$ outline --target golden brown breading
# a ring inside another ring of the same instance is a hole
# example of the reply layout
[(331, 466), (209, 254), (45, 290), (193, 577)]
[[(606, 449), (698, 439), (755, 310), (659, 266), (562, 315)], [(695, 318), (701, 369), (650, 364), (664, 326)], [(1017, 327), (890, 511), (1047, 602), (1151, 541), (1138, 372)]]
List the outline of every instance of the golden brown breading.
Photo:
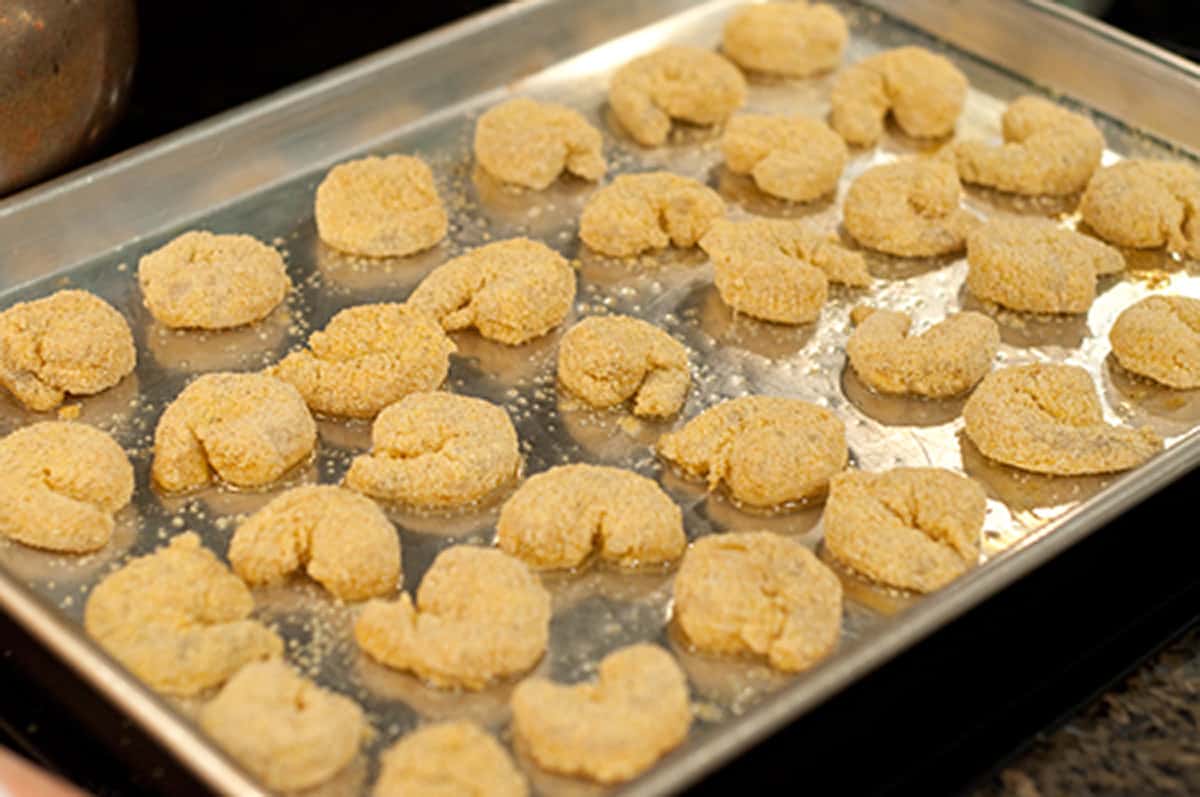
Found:
[(642, 320), (626, 316), (599, 316), (585, 319), (569, 329), (560, 342), (557, 363), (558, 380), (563, 386), (593, 407), (608, 408), (633, 399), (632, 413), (639, 416), (656, 417), (674, 415), (683, 407), (691, 381), (686, 347), (662, 329)]
[(1128, 159), (1101, 169), (1093, 176), (1081, 199), (1080, 210), (1083, 220), (1101, 237), (1115, 245), (1135, 248), (1165, 247), (1193, 258), (1200, 258), (1200, 171), (1186, 163), (1133, 159)]
[(499, 180), (537, 190), (546, 189), (564, 170), (587, 180), (599, 180), (607, 169), (602, 153), (603, 135), (578, 112), (566, 106), (523, 98), (512, 99), (491, 108), (482, 114), (476, 124), (474, 138), (475, 158), (485, 170)]
[(728, 168), (736, 174), (751, 174), (759, 189), (770, 195), (797, 202), (811, 201), (835, 191), (847, 159), (847, 150), (844, 141), (822, 121), (798, 116), (772, 116), (756, 114), (739, 114), (730, 119), (722, 139), (722, 151)]
[(592, 553), (626, 567), (666, 563), (680, 557), (686, 544), (681, 510), (655, 481), (626, 469), (583, 464), (558, 466), (528, 479), (503, 506), (496, 526), (498, 547), (533, 567), (542, 569), (579, 567)]
[(584, 243), (597, 252), (615, 257), (629, 257), (649, 250), (660, 249), (672, 244), (682, 248), (694, 246), (724, 212), (724, 203), (716, 192), (696, 180), (662, 171), (620, 175), (612, 183), (591, 196), (581, 214), (579, 234)]
[(115, 522), (113, 515), (129, 504), (134, 488), (133, 468), (120, 446), (106, 433), (81, 423), (50, 421), (24, 427), (0, 439), (0, 534), (34, 548), (73, 553), (84, 553), (103, 548), (112, 537)]
[(845, 345), (848, 361), (862, 381), (878, 392), (897, 394), (912, 394), (938, 398), (958, 395), (970, 389), (990, 371), (1000, 343), (999, 328), (993, 320), (982, 314), (974, 312), (955, 313), (919, 334), (910, 334), (911, 318), (905, 313), (860, 306), (851, 311), (851, 318), (856, 327)]
[(1125, 309), (1117, 318), (1109, 334), (1113, 355), (1125, 369), (1177, 389), (1200, 389), (1200, 299), (1178, 296), (1162, 295), (1148, 297)]
[(881, 473), (850, 471), (833, 476), (823, 518), (825, 548), (837, 561), (874, 580), (890, 586), (930, 593), (944, 586), (976, 565), (980, 550), (980, 537), (986, 513), (986, 496), (982, 487), (972, 479), (941, 468), (897, 468)]
[(871, 146), (883, 135), (884, 120), (889, 111), (907, 135), (919, 138), (933, 138), (951, 135), (965, 103), (968, 85), (967, 77), (946, 58), (919, 47), (907, 46), (879, 53), (841, 71), (835, 78), (831, 98), (831, 125), (849, 144)]
[(33, 411), (46, 411), (58, 407), (68, 394), (84, 396), (96, 394), (116, 384), (133, 370), (136, 364), (136, 352), (131, 331), (124, 317), (105, 301), (86, 291), (63, 290), (41, 299), (18, 303), (0, 313), (0, 381), (20, 402)]
[(748, 396), (723, 402), (701, 413), (678, 430), (662, 436), (657, 443), (658, 454), (688, 473), (706, 479), (710, 490), (724, 482), (735, 499), (754, 506), (767, 507), (818, 496), (826, 490), (830, 476), (846, 467), (848, 456), (843, 423), (828, 409), (798, 399), (767, 396)]
[(750, 654), (764, 657), (776, 669), (794, 672), (808, 669), (835, 650), (840, 637), (842, 618), (842, 587), (836, 575), (799, 542), (767, 531), (712, 534), (694, 542), (685, 555), (674, 583), (674, 616), (688, 640), (700, 651), (721, 654)]
[(432, 173), (427, 165), (419, 158), (401, 155), (369, 157), (343, 163), (332, 168), (316, 189), (315, 220), (320, 239), (339, 250), (372, 257), (407, 256), (430, 248), (446, 237), (448, 218), (437, 191)]
[(516, 431), (505, 409), (480, 399), (439, 392), (413, 393), (379, 413), (372, 429), (372, 452), (355, 457), (344, 480), (347, 487), (374, 497), (421, 507), (452, 507), (467, 504), (482, 498), (517, 477), (521, 462)]
[(365, 605), (355, 625), (354, 636), (360, 648), (378, 662), (394, 669), (410, 671), (439, 687), (479, 690), (495, 680), (529, 671), (544, 654), (548, 641), (551, 610), (549, 593), (521, 561), (497, 550), (460, 544), (442, 551), (423, 577), (414, 602), (407, 592), (394, 602), (373, 600)]
[(575, 274), (568, 262), (558, 253), (541, 243), (524, 238), (515, 238), (478, 247), (438, 267), (421, 282), (409, 297), (407, 305), (435, 317), (447, 332), (475, 327), (483, 337), (511, 345), (520, 344), (544, 334), (562, 322), (570, 311), (576, 292)]
[(249, 591), (210, 551), (202, 547), (198, 535), (189, 532), (176, 537), (150, 555), (135, 558), (103, 579), (92, 591), (85, 606), (84, 622), (87, 632), (113, 656), (154, 689), (172, 695), (189, 696), (223, 683), (248, 662), (281, 655), (283, 647), (280, 637), (259, 622), (248, 618), (255, 604)]
[(712, 125), (722, 122), (745, 101), (746, 83), (740, 71), (730, 62), (716, 53), (696, 47), (683, 45), (669, 45), (628, 62), (614, 73), (609, 88), (609, 103), (619, 123), (640, 144), (653, 147), (665, 143), (674, 118), (700, 125)]
[(848, 35), (848, 29), (844, 18), (834, 7), (824, 4), (811, 5), (800, 0), (796, 2), (772, 2), (742, 6), (731, 15), (724, 26), (722, 49), (731, 59), (745, 69), (794, 77), (806, 77), (831, 70), (840, 63)]
[(1162, 449), (1163, 440), (1149, 428), (1134, 429), (1106, 424), (1093, 380), (1083, 368), (1052, 363), (1004, 367), (986, 376), (962, 410), (966, 434), (986, 457), (1029, 471), (1059, 475), (1076, 475), (1117, 472), (1138, 466)]
[(372, 793), (374, 797), (415, 797), (422, 795), (441, 797), (526, 797), (529, 792), (528, 783), (503, 747), (488, 733), (472, 722), (456, 721), (422, 726), (405, 736), (381, 754), (381, 771)]
[(907, 257), (928, 257), (958, 252), (964, 248), (967, 234), (978, 224), (978, 220), (959, 205), (962, 193), (960, 182), (953, 166), (940, 160), (912, 158), (876, 166), (861, 174), (850, 187), (843, 204), (843, 222), (847, 231), (860, 245), (889, 254)]
[(583, 776), (608, 784), (634, 778), (685, 739), (692, 720), (686, 678), (673, 658), (662, 648), (649, 644), (637, 644), (612, 652), (601, 661), (596, 681), (567, 686), (534, 676), (519, 684), (511, 699), (514, 734), (539, 766), (554, 773)]

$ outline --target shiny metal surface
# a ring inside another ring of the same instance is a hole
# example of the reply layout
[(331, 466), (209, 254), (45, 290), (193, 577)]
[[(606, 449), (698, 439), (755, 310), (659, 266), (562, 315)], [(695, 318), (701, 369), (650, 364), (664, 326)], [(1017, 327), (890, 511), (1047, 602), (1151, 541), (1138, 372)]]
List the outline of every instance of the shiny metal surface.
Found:
[[(1049, 323), (1001, 313), (1004, 362), (1043, 359), (1079, 363), (1096, 375), (1109, 415), (1154, 425), (1172, 440), (1170, 451), (1122, 478), (1054, 479), (1025, 475), (987, 463), (962, 438), (955, 404), (883, 399), (861, 389), (843, 369), (848, 309), (862, 299), (905, 309), (924, 322), (971, 303), (960, 290), (965, 264), (953, 259), (906, 261), (870, 256), (876, 284), (869, 292), (835, 291), (817, 327), (785, 328), (731, 316), (711, 287), (711, 269), (698, 252), (665, 252), (633, 267), (592, 256), (576, 242), (575, 220), (593, 186), (566, 180), (543, 195), (505, 192), (472, 168), (468, 147), (474, 116), (511, 91), (569, 103), (607, 131), (606, 152), (615, 172), (667, 168), (704, 179), (724, 194), (732, 215), (799, 215), (830, 231), (838, 227), (838, 201), (791, 207), (762, 196), (746, 181), (723, 172), (712, 135), (691, 129), (664, 150), (639, 150), (609, 126), (603, 99), (608, 72), (631, 57), (668, 40), (713, 45), (734, 0), (692, 5), (681, 0), (549, 0), (500, 8), (42, 190), (0, 205), (2, 306), (70, 284), (96, 291), (117, 306), (133, 324), (141, 358), (135, 376), (82, 404), (82, 418), (112, 432), (134, 459), (139, 489), (108, 550), (81, 560), (42, 554), (0, 541), (0, 604), (222, 793), (256, 793), (252, 785), (187, 722), (196, 703), (167, 703), (136, 684), (82, 636), (79, 623), (87, 593), (104, 572), (190, 528), (222, 555), (238, 519), (296, 482), (337, 482), (352, 456), (368, 446), (368, 424), (323, 420), (319, 454), (280, 485), (259, 493), (213, 488), (184, 497), (161, 495), (147, 487), (151, 436), (159, 413), (192, 374), (219, 369), (253, 369), (276, 359), (346, 305), (403, 298), (429, 270), (467, 247), (523, 233), (543, 240), (579, 262), (579, 292), (573, 317), (626, 311), (655, 321), (686, 342), (697, 382), (680, 420), (657, 425), (582, 409), (558, 398), (552, 369), (558, 332), (515, 350), (460, 333), (447, 388), (505, 405), (519, 428), (529, 474), (566, 460), (624, 464), (659, 480), (683, 508), (688, 535), (764, 527), (818, 546), (820, 507), (769, 516), (749, 514), (662, 468), (648, 447), (660, 432), (724, 398), (754, 392), (790, 394), (828, 404), (846, 421), (853, 460), (862, 468), (933, 463), (964, 470), (986, 484), (990, 496), (983, 566), (940, 593), (916, 600), (848, 578), (844, 641), (836, 654), (811, 672), (787, 679), (753, 663), (718, 660), (688, 652), (669, 627), (670, 573), (617, 573), (602, 568), (545, 577), (554, 598), (550, 651), (537, 670), (568, 681), (586, 677), (606, 651), (635, 640), (652, 639), (674, 650), (690, 677), (698, 720), (687, 743), (621, 794), (656, 794), (679, 789), (1200, 463), (1200, 441), (1187, 432), (1200, 418), (1195, 398), (1131, 384), (1108, 366), (1105, 332), (1118, 311), (1149, 291), (1168, 289), (1200, 296), (1195, 267), (1158, 253), (1139, 254), (1125, 278), (1108, 282), (1088, 316)], [(353, 610), (301, 581), (257, 593), (259, 613), (289, 639), (289, 660), (323, 683), (361, 701), (378, 732), (364, 755), (319, 793), (362, 793), (374, 779), (374, 754), (425, 718), (472, 717), (506, 737), (508, 683), (471, 696), (442, 693), (364, 660), (347, 634)], [(283, 247), (297, 290), (285, 308), (254, 328), (218, 334), (174, 333), (158, 328), (142, 307), (133, 276), (138, 256), (191, 226), (253, 234)], [(418, 152), (432, 164), (454, 222), (446, 243), (415, 258), (365, 263), (332, 252), (314, 238), (311, 195), (328, 163), (362, 152)], [(438, 550), (458, 542), (491, 543), (496, 503), (467, 514), (436, 516), (392, 509), (404, 545), (405, 583), (413, 588)], [(968, 54), (951, 51), (973, 86), (960, 133), (996, 137), (1003, 103), (1030, 88), (1024, 80)], [(905, 43), (945, 46), (870, 7), (844, 2), (854, 33), (849, 59)], [(754, 83), (748, 104), (754, 109), (824, 114), (829, 78), (797, 83)], [(979, 214), (1037, 213), (1074, 221), (1071, 207), (970, 190), (967, 204)], [(1136, 114), (1120, 121), (1097, 116), (1109, 142), (1108, 158), (1168, 151), (1139, 130)], [(875, 162), (924, 148), (892, 131), (879, 149), (855, 153), (841, 187)], [(600, 794), (605, 789), (544, 774), (520, 761), (543, 794)], [(0, 434), (34, 418), (2, 396)], [(1131, 63), (1149, 56), (1130, 49)]]
[(136, 0), (8, 0), (0, 4), (0, 196), (67, 167), (98, 143), (120, 116), (127, 102), (137, 53)]

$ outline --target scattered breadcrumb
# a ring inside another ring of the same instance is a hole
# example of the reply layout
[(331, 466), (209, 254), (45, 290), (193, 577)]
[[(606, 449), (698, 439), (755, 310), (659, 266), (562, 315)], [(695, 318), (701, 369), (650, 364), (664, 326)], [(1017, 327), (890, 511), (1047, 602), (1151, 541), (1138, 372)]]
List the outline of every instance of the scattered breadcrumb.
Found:
[(807, 77), (834, 69), (840, 62), (849, 35), (846, 21), (836, 9), (826, 4), (810, 4), (800, 0), (796, 2), (772, 2), (742, 6), (731, 15), (724, 27), (722, 49), (728, 57), (745, 69), (793, 77)]
[(963, 189), (953, 166), (945, 161), (923, 158), (912, 158), (873, 167), (857, 178), (848, 189), (843, 208), (843, 222), (847, 231), (860, 245), (889, 254), (907, 257), (925, 257), (954, 253), (964, 249), (967, 234), (978, 224), (978, 220), (959, 205)]
[(605, 174), (606, 166), (602, 152), (603, 136), (579, 112), (559, 104), (536, 101), (528, 98), (514, 98), (491, 108), (479, 117), (475, 127), (474, 150), (476, 159), (484, 169), (499, 180), (537, 190), (546, 189), (564, 170), (587, 180), (598, 180)]
[(724, 212), (724, 203), (716, 192), (696, 180), (663, 171), (620, 175), (609, 185), (594, 193), (585, 205), (580, 220), (579, 237), (593, 250), (614, 257), (628, 257), (670, 245), (682, 248), (694, 246)]

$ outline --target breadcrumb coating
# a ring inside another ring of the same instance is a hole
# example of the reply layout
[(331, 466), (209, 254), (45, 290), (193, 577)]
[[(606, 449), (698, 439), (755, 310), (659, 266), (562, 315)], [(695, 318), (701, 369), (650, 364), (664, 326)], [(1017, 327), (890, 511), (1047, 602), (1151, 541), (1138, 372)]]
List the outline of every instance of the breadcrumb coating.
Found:
[(702, 412), (677, 431), (661, 436), (657, 445), (658, 454), (690, 474), (706, 479), (710, 490), (724, 482), (735, 499), (752, 506), (769, 507), (818, 496), (826, 491), (830, 476), (846, 467), (848, 456), (844, 424), (828, 409), (798, 399), (767, 396), (749, 396), (726, 401)]
[(240, 487), (257, 487), (273, 482), (312, 453), (316, 442), (316, 425), (300, 394), (289, 384), (266, 374), (225, 372), (202, 375), (189, 384), (162, 413), (155, 431), (154, 456), (151, 471), (154, 482), (167, 491), (181, 491), (202, 487), (210, 482), (213, 472), (224, 481)]
[(421, 282), (409, 297), (407, 304), (434, 317), (447, 332), (475, 328), (483, 337), (510, 345), (518, 345), (545, 334), (563, 321), (571, 309), (576, 291), (575, 273), (568, 262), (558, 253), (541, 243), (524, 238), (515, 238), (478, 247), (438, 267)]
[(282, 257), (278, 251), (248, 235), (217, 235), (204, 231), (191, 231), (178, 236), (164, 246), (141, 258), (138, 267), (138, 279), (145, 305), (155, 319), (171, 328), (225, 329), (252, 323), (266, 317), (283, 301), (292, 286)]
[(395, 602), (372, 600), (364, 606), (353, 631), (359, 647), (375, 660), (393, 669), (410, 671), (438, 687), (479, 690), (496, 680), (529, 671), (544, 654), (549, 640), (550, 595), (522, 561), (496, 550), (460, 544), (442, 551), (427, 571), (416, 594), (416, 604), (406, 592)]
[(1200, 389), (1200, 299), (1179, 296), (1163, 295), (1148, 297), (1125, 309), (1117, 318), (1109, 334), (1113, 355), (1125, 369), (1176, 389)]
[(423, 507), (456, 507), (479, 500), (517, 477), (521, 462), (516, 431), (505, 409), (480, 399), (439, 392), (413, 393), (379, 413), (372, 430), (372, 452), (354, 458), (345, 478), (346, 486), (372, 497)]
[(371, 500), (344, 488), (326, 485), (296, 487), (279, 495), (239, 525), (230, 543), (228, 557), (235, 572), (251, 586), (281, 582), (289, 574), (302, 569), (339, 599), (354, 601), (390, 594), (402, 580), (400, 543), (398, 533), (381, 509)]
[(201, 727), (236, 760), (273, 790), (296, 790), (318, 785), (330, 779), (351, 762), (370, 733), (370, 728), (359, 705), (346, 696), (324, 689), (300, 675), (281, 660), (248, 664), (230, 680), (216, 698), (202, 708), (199, 719)]
[(823, 516), (825, 549), (838, 561), (873, 580), (889, 586), (926, 593), (938, 590), (975, 566), (979, 558), (981, 533), (986, 515), (986, 494), (979, 482), (942, 468), (904, 468), (878, 473), (848, 471), (831, 478), (830, 492)]
[(1138, 466), (1163, 449), (1163, 440), (1149, 428), (1134, 429), (1106, 424), (1101, 404), (1090, 375), (1081, 367), (1056, 364), (1036, 364), (1001, 368), (986, 376), (963, 408), (966, 435), (986, 457), (1032, 472), (1060, 475), (1078, 475), (1118, 472)]
[(689, 546), (674, 582), (674, 616), (691, 645), (706, 653), (762, 656), (776, 669), (797, 672), (811, 667), (834, 651), (841, 635), (843, 587), (835, 574), (799, 542), (767, 531), (714, 534), (701, 538)]
[(665, 563), (680, 557), (686, 544), (681, 510), (654, 480), (621, 468), (583, 464), (558, 466), (527, 479), (502, 508), (496, 528), (499, 548), (538, 569), (571, 568), (582, 565), (594, 551), (601, 559), (627, 567)]
[(110, 305), (95, 295), (82, 290), (62, 290), (42, 299), (18, 303), (0, 313), (0, 383), (30, 410), (41, 412), (55, 409), (70, 395), (89, 396), (114, 386), (133, 370), (136, 364), (136, 352), (131, 331), (124, 317)]
[(436, 188), (432, 172), (422, 160), (413, 156), (395, 155), (387, 157), (369, 157), (340, 164), (332, 168), (317, 188), (315, 202), (315, 220), (320, 240), (341, 251), (372, 257), (407, 256), (433, 247), (445, 237), (448, 227), (448, 218)]
[(968, 81), (965, 75), (946, 58), (919, 47), (907, 46), (879, 53), (841, 71), (835, 78), (831, 96), (831, 125), (849, 144), (864, 146), (874, 145), (883, 134), (885, 117), (890, 112), (903, 131), (915, 138), (938, 138), (952, 134), (966, 100)]
[(967, 240), (967, 259), (969, 267), (966, 283), (967, 288), (978, 297), (1018, 311), (1046, 313), (1086, 313), (1095, 299), (1097, 276), (1122, 271), (1126, 264), (1120, 252), (1095, 239), (1056, 225), (1049, 220), (1024, 218), (1002, 219), (993, 219), (971, 232)]
[(861, 245), (884, 253), (906, 257), (928, 257), (958, 252), (964, 248), (967, 234), (978, 224), (977, 219), (958, 205), (963, 192), (953, 165), (940, 160), (912, 158), (876, 166), (863, 173), (850, 186), (843, 205), (843, 222), (847, 231)]
[(849, 35), (846, 21), (834, 7), (824, 4), (811, 5), (801, 0), (797, 2), (772, 2), (742, 6), (732, 14), (724, 26), (722, 48), (726, 55), (744, 69), (793, 77), (807, 77), (834, 69), (840, 62)]
[(488, 733), (472, 722), (454, 721), (423, 726), (405, 736), (381, 754), (381, 771), (372, 793), (374, 797), (412, 797), (417, 794), (433, 797), (526, 797), (529, 792), (528, 783), (503, 747)]
[(535, 190), (543, 190), (553, 183), (564, 170), (591, 182), (600, 179), (607, 169), (602, 151), (603, 137), (580, 113), (566, 106), (523, 98), (514, 98), (491, 108), (482, 114), (476, 124), (474, 138), (474, 156), (484, 169), (499, 180)]
[(954, 313), (918, 335), (910, 335), (912, 319), (905, 313), (860, 306), (852, 309), (851, 318), (856, 327), (847, 342), (846, 351), (849, 362), (863, 382), (876, 391), (893, 394), (912, 394), (937, 398), (954, 396), (969, 390), (990, 371), (1000, 343), (999, 327), (991, 318), (976, 312)]
[(682, 248), (693, 247), (724, 213), (724, 203), (716, 192), (696, 180), (665, 171), (619, 175), (612, 183), (593, 194), (581, 212), (579, 236), (592, 250), (614, 257), (627, 257), (673, 245)]
[(1100, 164), (1105, 142), (1102, 133), (1087, 117), (1071, 112), (1040, 97), (1024, 96), (1010, 103), (1002, 118), (1003, 145), (996, 146), (980, 141), (959, 141), (953, 150), (958, 172), (963, 181), (1026, 195), (1065, 195), (1083, 190)]
[(722, 137), (722, 149), (727, 167), (736, 174), (750, 174), (760, 190), (770, 195), (797, 202), (812, 201), (835, 191), (847, 159), (847, 149), (842, 139), (822, 121), (798, 116), (772, 116), (756, 114), (739, 114), (731, 118)]
[(803, 221), (772, 219), (753, 219), (748, 221), (719, 220), (701, 240), (700, 245), (713, 261), (716, 287), (723, 301), (738, 312), (777, 323), (800, 324), (816, 321), (827, 297), (829, 281), (856, 287), (870, 286), (871, 278), (862, 255), (844, 248), (834, 239), (811, 228)]
[(1101, 169), (1093, 176), (1082, 197), (1079, 208), (1084, 222), (1101, 237), (1113, 244), (1133, 248), (1166, 248), (1193, 258), (1200, 258), (1200, 171), (1185, 163), (1134, 159), (1128, 159)]
[(72, 553), (84, 553), (100, 549), (108, 543), (114, 531), (114, 514), (129, 504), (134, 488), (133, 468), (122, 449), (108, 434), (82, 423), (48, 421), (33, 424), (14, 431), (0, 441), (0, 534), (34, 548)]
[(745, 102), (747, 88), (745, 79), (735, 66), (719, 54), (697, 47), (682, 45), (670, 45), (634, 59), (617, 70), (611, 80), (608, 99), (617, 121), (640, 144), (651, 148), (666, 142), (674, 118), (702, 126), (721, 123)]
[(642, 643), (619, 649), (601, 660), (596, 681), (564, 686), (540, 677), (528, 678), (515, 689), (511, 702), (514, 734), (538, 765), (551, 772), (586, 777), (607, 784), (632, 779), (684, 740), (692, 721), (685, 675), (670, 654), (656, 645)]
[(665, 331), (645, 321), (627, 316), (598, 316), (585, 319), (569, 329), (560, 342), (557, 363), (558, 380), (562, 386), (594, 407), (603, 409), (633, 400), (633, 414), (645, 417), (662, 417), (676, 414), (684, 404), (691, 381), (686, 347)]
[(457, 349), (433, 317), (413, 307), (394, 303), (379, 303), (350, 307), (336, 313), (323, 330), (311, 334), (307, 348), (291, 353), (266, 372), (296, 388), (313, 411), (329, 415), (371, 419), (385, 407), (412, 393), (436, 390), (448, 375), (450, 354)]
[(202, 547), (198, 535), (187, 531), (151, 554), (133, 559), (98, 583), (88, 598), (84, 615), (85, 630), (109, 653), (155, 690), (175, 696), (190, 696), (225, 682), (247, 663), (281, 655), (284, 646), (277, 634), (259, 622), (248, 618), (255, 605), (249, 589), (210, 552)]

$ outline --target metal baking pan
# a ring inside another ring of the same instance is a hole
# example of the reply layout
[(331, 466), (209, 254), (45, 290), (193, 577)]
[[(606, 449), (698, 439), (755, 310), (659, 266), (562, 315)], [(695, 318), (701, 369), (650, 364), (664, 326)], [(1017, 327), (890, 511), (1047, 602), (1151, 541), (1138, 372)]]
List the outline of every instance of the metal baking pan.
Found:
[[(482, 109), (515, 92), (568, 103), (603, 127), (613, 172), (665, 168), (701, 178), (723, 192), (732, 215), (799, 215), (832, 231), (838, 225), (838, 202), (793, 207), (773, 202), (721, 170), (712, 135), (690, 130), (664, 150), (642, 151), (612, 129), (603, 103), (608, 73), (631, 57), (668, 41), (714, 46), (732, 0), (538, 0), (504, 6), (430, 34), (0, 204), (0, 306), (73, 284), (102, 294), (130, 319), (139, 348), (138, 371), (114, 389), (82, 402), (82, 418), (112, 432), (135, 460), (139, 489), (110, 549), (79, 561), (0, 544), (0, 606), (93, 687), (131, 717), (218, 793), (254, 795), (263, 791), (191, 725), (192, 705), (165, 701), (139, 684), (87, 639), (80, 627), (86, 594), (104, 573), (188, 527), (223, 555), (237, 516), (255, 510), (286, 485), (339, 479), (350, 456), (366, 447), (369, 425), (322, 420), (318, 457), (272, 490), (242, 493), (216, 487), (185, 498), (159, 495), (147, 486), (150, 441), (159, 412), (191, 376), (200, 371), (257, 368), (287, 352), (340, 308), (367, 301), (403, 299), (425, 272), (466, 248), (520, 233), (541, 239), (580, 262), (580, 289), (573, 317), (612, 311), (638, 314), (664, 326), (690, 346), (696, 382), (682, 419), (721, 399), (750, 392), (781, 393), (826, 403), (846, 421), (853, 459), (863, 469), (933, 463), (964, 470), (984, 482), (990, 495), (984, 564), (938, 594), (911, 600), (849, 579), (844, 640), (835, 655), (810, 672), (786, 679), (752, 663), (714, 660), (686, 652), (669, 629), (670, 574), (592, 571), (546, 577), (555, 601), (550, 651), (538, 670), (568, 681), (586, 677), (606, 651), (635, 640), (657, 640), (677, 653), (692, 682), (698, 720), (688, 741), (620, 794), (655, 794), (681, 789), (1077, 541), (1200, 463), (1199, 406), (1190, 393), (1169, 394), (1125, 380), (1107, 364), (1107, 328), (1120, 309), (1154, 289), (1200, 295), (1194, 267), (1157, 252), (1133, 255), (1130, 273), (1106, 287), (1088, 316), (1051, 322), (1001, 316), (1006, 362), (1040, 359), (1079, 363), (1095, 374), (1110, 417), (1155, 425), (1170, 441), (1167, 452), (1120, 478), (1053, 479), (1023, 475), (989, 463), (963, 445), (956, 407), (882, 399), (857, 388), (843, 370), (848, 308), (862, 299), (906, 308), (923, 321), (963, 306), (961, 260), (906, 261), (870, 256), (877, 283), (869, 293), (836, 292), (815, 328), (777, 327), (731, 316), (715, 296), (708, 266), (698, 252), (666, 252), (633, 268), (591, 256), (578, 245), (574, 223), (592, 186), (568, 180), (539, 195), (508, 193), (474, 172), (468, 148), (473, 120)], [(1197, 67), (1047, 3), (984, 0), (839, 2), (853, 27), (847, 62), (887, 47), (916, 42), (944, 52), (966, 71), (973, 85), (959, 135), (996, 138), (1003, 104), (1023, 92), (1044, 91), (1093, 114), (1108, 138), (1107, 161), (1131, 154), (1183, 158), (1200, 149)], [(488, 398), (509, 408), (523, 440), (527, 474), (570, 459), (621, 464), (657, 478), (683, 507), (690, 537), (721, 529), (766, 527), (818, 546), (820, 507), (774, 516), (751, 515), (661, 468), (647, 444), (669, 424), (645, 424), (560, 403), (552, 381), (556, 333), (515, 350), (462, 334), (447, 388)], [(346, 632), (352, 610), (301, 583), (257, 593), (260, 615), (276, 623), (289, 642), (289, 659), (320, 682), (360, 700), (378, 732), (360, 759), (320, 793), (364, 793), (375, 778), (375, 754), (424, 718), (472, 716), (505, 736), (507, 685), (476, 695), (443, 694), (362, 660)], [(133, 276), (138, 258), (185, 228), (250, 233), (283, 247), (298, 291), (286, 308), (251, 330), (205, 335), (158, 330), (142, 307)], [(453, 219), (450, 237), (432, 252), (405, 260), (368, 264), (338, 255), (315, 241), (312, 192), (328, 165), (364, 152), (417, 152), (431, 162)], [(392, 510), (405, 546), (405, 583), (413, 587), (437, 551), (456, 542), (490, 543), (495, 506), (452, 518)], [(753, 83), (749, 108), (825, 114), (828, 77), (809, 81)], [(971, 189), (967, 204), (981, 213), (1033, 213), (1071, 219), (1071, 207)], [(874, 162), (924, 147), (891, 131), (879, 148), (855, 154), (841, 186)], [(546, 775), (522, 761), (538, 792), (600, 794), (600, 787)], [(0, 433), (34, 419), (7, 397), (0, 397)]]

